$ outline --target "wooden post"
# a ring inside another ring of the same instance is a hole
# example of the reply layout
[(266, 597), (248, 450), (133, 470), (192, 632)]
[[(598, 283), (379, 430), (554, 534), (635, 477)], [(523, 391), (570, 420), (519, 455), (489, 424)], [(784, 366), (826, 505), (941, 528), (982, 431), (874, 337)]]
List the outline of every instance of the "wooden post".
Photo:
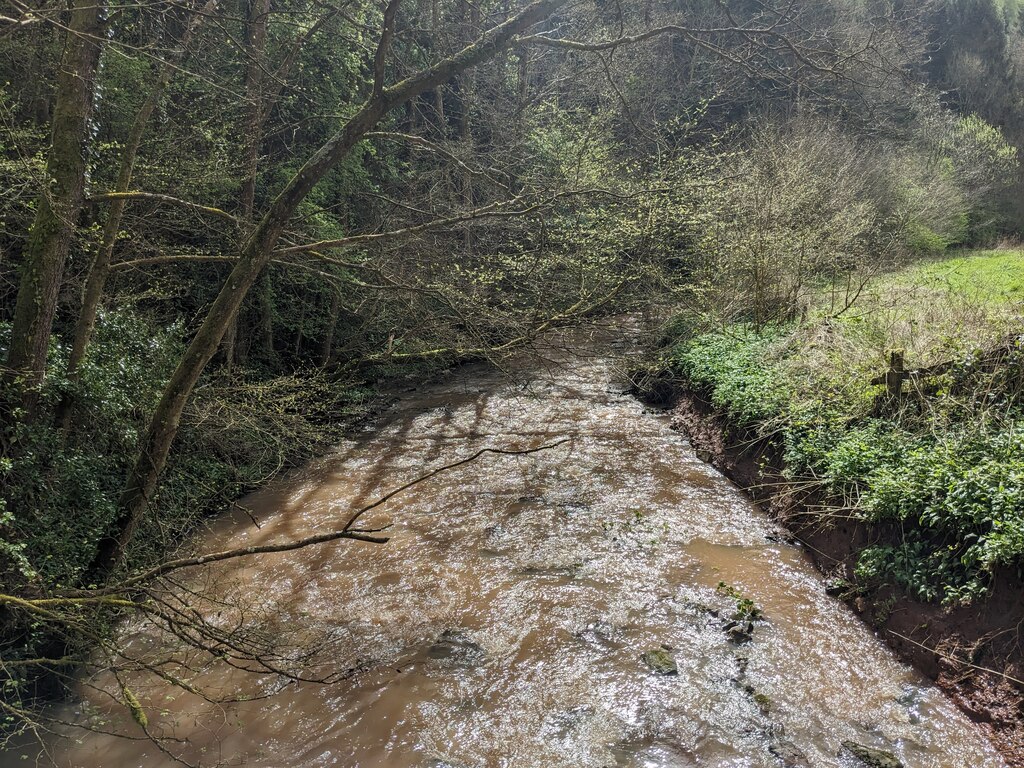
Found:
[(904, 352), (895, 350), (890, 353), (890, 366), (885, 376), (885, 382), (887, 393), (890, 398), (897, 398), (901, 395), (903, 381), (907, 378), (904, 365)]

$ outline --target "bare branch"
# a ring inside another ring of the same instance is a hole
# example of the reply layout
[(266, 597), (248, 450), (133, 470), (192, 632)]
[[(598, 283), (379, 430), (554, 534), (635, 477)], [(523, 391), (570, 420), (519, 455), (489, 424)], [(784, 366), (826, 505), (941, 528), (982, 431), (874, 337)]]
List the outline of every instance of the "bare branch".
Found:
[(231, 214), (218, 208), (201, 204), (164, 194), (135, 191), (109, 192), (92, 195), (86, 199), (90, 202), (103, 202), (119, 200), (148, 200), (169, 203), (221, 218), (238, 224), (239, 220)]
[[(386, 543), (390, 538), (372, 535), (384, 529), (359, 529), (354, 524), (367, 513), (379, 507), (401, 493), (440, 474), (465, 465), (487, 454), (518, 456), (527, 455), (555, 448), (564, 444), (568, 438), (538, 447), (520, 450), (512, 449), (484, 448), (468, 457), (437, 468), (396, 488), (353, 513), (342, 528), (338, 530), (278, 544), (237, 548), (209, 554), (171, 560), (127, 579), (119, 584), (89, 591), (73, 590), (60, 599), (78, 602), (120, 593), (174, 571), (253, 555), (293, 551), (315, 545), (343, 539), (350, 539), (379, 544)], [(37, 607), (41, 601), (12, 598), (11, 603), (36, 612), (44, 612), (43, 608)]]

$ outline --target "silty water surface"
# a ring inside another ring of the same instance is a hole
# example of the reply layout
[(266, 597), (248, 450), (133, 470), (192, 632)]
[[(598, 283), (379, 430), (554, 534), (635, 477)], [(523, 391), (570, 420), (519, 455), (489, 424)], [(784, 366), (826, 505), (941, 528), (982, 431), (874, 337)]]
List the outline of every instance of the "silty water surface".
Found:
[[(150, 729), (176, 757), (201, 765), (451, 767), (861, 766), (843, 741), (894, 751), (908, 768), (993, 768), (1004, 765), (981, 731), (921, 676), (900, 662), (844, 605), (825, 596), (823, 580), (799, 549), (724, 477), (698, 460), (683, 436), (620, 390), (614, 351), (598, 352), (605, 343), (573, 339), (574, 350), (556, 349), (532, 359), (514, 378), (492, 371), (458, 370), (441, 384), (404, 398), (382, 422), (289, 481), (245, 500), (249, 513), (226, 518), (198, 545), (205, 551), (269, 543), (337, 528), (351, 510), (428, 471), (486, 448), (528, 449), (568, 439), (559, 447), (520, 457), (488, 455), (417, 485), (369, 515), (366, 525), (391, 524), (387, 545), (343, 541), (294, 552), (231, 561), (191, 577), (190, 586), (246, 609), (306, 677), (342, 676), (334, 683), (292, 682), (240, 671), (220, 661), (193, 657), (190, 667), (165, 667), (203, 692), (202, 698), (151, 676), (123, 676), (147, 712)], [(174, 764), (148, 740), (89, 734), (52, 755), (58, 766), (152, 767)], [(719, 582), (752, 599), (763, 613), (748, 643), (724, 630), (736, 604)], [(175, 649), (172, 640), (139, 622), (124, 632), (132, 652), (155, 661)], [(93, 692), (88, 699), (113, 719), (105, 727), (141, 736), (122, 705)], [(661, 649), (676, 665), (677, 675), (656, 674), (642, 659), (644, 652)], [(101, 675), (94, 683), (118, 697), (118, 687)]]

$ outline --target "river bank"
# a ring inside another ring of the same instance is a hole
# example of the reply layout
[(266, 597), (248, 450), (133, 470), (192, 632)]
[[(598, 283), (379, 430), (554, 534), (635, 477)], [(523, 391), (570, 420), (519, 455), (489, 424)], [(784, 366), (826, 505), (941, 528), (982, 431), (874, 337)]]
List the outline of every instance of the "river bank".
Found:
[(829, 594), (844, 600), (902, 659), (928, 676), (974, 720), (986, 728), (1011, 765), (1024, 765), (1024, 718), (1019, 683), (1024, 676), (1024, 659), (1017, 631), (1024, 621), (1024, 586), (1014, 573), (1000, 572), (993, 579), (990, 597), (977, 603), (953, 608), (917, 601), (893, 586), (868, 588), (855, 578), (858, 557), (867, 547), (896, 543), (900, 532), (891, 526), (872, 525), (855, 519), (830, 516), (821, 494), (786, 475), (782, 441), (733, 426), (724, 414), (710, 403), (707, 395), (679, 383), (671, 391), (661, 388), (659, 398), (668, 399), (672, 426), (687, 435), (698, 456), (738, 484), (805, 547), (817, 567), (829, 581)]
[[(187, 599), (215, 627), (236, 627), (234, 638), (259, 639), (276, 669), (242, 670), (231, 659), (182, 647), (169, 628), (152, 615), (124, 626), (120, 647), (126, 657), (82, 681), (77, 700), (55, 715), (103, 730), (50, 750), (56, 766), (79, 768), (243, 761), (254, 766), (332, 765), (398, 768), (508, 768), (711, 765), (857, 767), (856, 748), (893, 753), (908, 768), (1006, 768), (981, 731), (926, 679), (899, 661), (844, 605), (824, 595), (827, 585), (805, 555), (730, 482), (698, 459), (664, 414), (650, 412), (624, 390), (625, 345), (578, 337), (554, 342), (509, 374), (466, 368), (404, 397), (376, 423), (289, 479), (244, 500), (248, 513), (226, 516), (196, 545), (203, 551), (266, 545), (336, 528), (351, 512), (402, 484), (488, 447), (513, 450), (558, 446), (523, 456), (487, 456), (417, 484), (360, 520), (365, 528), (387, 528), (387, 544), (336, 541), (301, 550), (202, 566), (159, 593), (163, 600)], [(121, 686), (131, 691), (155, 741), (138, 737), (138, 722), (121, 702)], [(0, 766), (22, 764), (11, 754)]]

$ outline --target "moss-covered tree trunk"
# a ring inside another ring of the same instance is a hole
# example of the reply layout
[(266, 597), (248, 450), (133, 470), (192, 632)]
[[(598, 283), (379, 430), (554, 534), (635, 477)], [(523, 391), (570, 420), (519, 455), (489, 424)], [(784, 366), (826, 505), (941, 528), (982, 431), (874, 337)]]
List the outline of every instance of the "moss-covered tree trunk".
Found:
[(39, 388), (45, 375), (48, 346), (65, 264), (83, 201), (87, 161), (86, 152), (103, 31), (102, 26), (103, 3), (98, 0), (72, 0), (65, 45), (61, 58), (56, 84), (50, 146), (46, 171), (46, 186), (39, 197), (35, 215), (22, 256), (21, 276), (13, 322), (6, 376), (15, 383), (28, 418), (35, 416)]
[(97, 579), (104, 579), (120, 563), (154, 492), (165, 465), (186, 404), (205, 366), (209, 363), (248, 292), (271, 259), (280, 236), (303, 200), (314, 188), (388, 112), (514, 45), (517, 36), (548, 16), (569, 0), (536, 0), (508, 20), (496, 26), (456, 54), (390, 87), (383, 87), (383, 54), (393, 33), (394, 19), (400, 0), (391, 0), (385, 15), (385, 27), (374, 68), (375, 80), (371, 96), (334, 136), (317, 151), (288, 182), (241, 248), (236, 264), (167, 385), (141, 443), (140, 451), (120, 498), (118, 515), (111, 533), (101, 543), (91, 573)]
[[(82, 305), (76, 325), (67, 370), (69, 380), (78, 380), (80, 366), (92, 337), (106, 285), (127, 199), (123, 197), (115, 197), (109, 205), (100, 243), (91, 265), (83, 295)], [(147, 97), (136, 113), (122, 152), (114, 192), (124, 193), (130, 190), (138, 153), (151, 118), (173, 76), (196, 29), (203, 19), (215, 9), (217, 0), (208, 0), (200, 13), (186, 22), (183, 33), (175, 46), (177, 53), (173, 53), (158, 67), (156, 77)], [(66, 415), (70, 415), (70, 404), (66, 401), (61, 405)]]

